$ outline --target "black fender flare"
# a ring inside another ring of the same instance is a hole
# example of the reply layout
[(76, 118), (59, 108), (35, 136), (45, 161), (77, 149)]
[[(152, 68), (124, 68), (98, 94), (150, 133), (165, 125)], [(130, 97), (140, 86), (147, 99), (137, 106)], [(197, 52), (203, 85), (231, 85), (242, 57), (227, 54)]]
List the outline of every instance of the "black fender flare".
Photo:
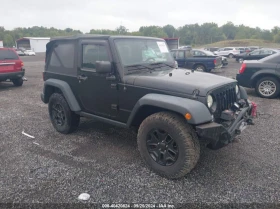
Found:
[(255, 80), (258, 76), (262, 74), (269, 75), (269, 74), (274, 77), (276, 76), (275, 70), (273, 69), (265, 69), (258, 71), (251, 77), (250, 81), (250, 85), (253, 87), (255, 86), (253, 85), (256, 80)]
[(136, 103), (131, 113), (127, 122), (127, 126), (130, 127), (134, 118), (137, 114), (138, 110), (142, 107), (147, 105), (161, 108), (172, 111), (178, 113), (184, 117), (186, 113), (190, 113), (192, 117), (187, 122), (194, 125), (200, 124), (212, 121), (212, 116), (209, 110), (206, 106), (206, 105), (201, 102), (194, 100), (186, 98), (179, 97), (173, 96), (168, 95), (156, 94), (151, 93), (144, 96)]
[(58, 88), (63, 94), (69, 106), (72, 111), (77, 112), (81, 111), (81, 110), (80, 106), (73, 93), (69, 84), (64, 81), (56, 79), (49, 79), (44, 82), (44, 88), (42, 96), (42, 100), (46, 103), (47, 103), (46, 92), (47, 87), (50, 86)]

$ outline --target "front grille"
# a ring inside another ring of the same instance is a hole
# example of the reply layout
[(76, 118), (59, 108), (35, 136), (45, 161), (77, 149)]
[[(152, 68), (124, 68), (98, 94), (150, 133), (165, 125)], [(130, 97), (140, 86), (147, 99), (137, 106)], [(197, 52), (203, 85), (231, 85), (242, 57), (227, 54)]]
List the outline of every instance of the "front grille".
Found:
[(235, 87), (229, 86), (231, 87), (224, 88), (220, 90), (216, 91), (215, 92), (213, 95), (215, 98), (217, 105), (216, 110), (214, 113), (215, 118), (217, 118), (221, 116), (222, 111), (226, 110), (232, 107), (235, 101), (236, 103), (237, 97), (235, 91)]

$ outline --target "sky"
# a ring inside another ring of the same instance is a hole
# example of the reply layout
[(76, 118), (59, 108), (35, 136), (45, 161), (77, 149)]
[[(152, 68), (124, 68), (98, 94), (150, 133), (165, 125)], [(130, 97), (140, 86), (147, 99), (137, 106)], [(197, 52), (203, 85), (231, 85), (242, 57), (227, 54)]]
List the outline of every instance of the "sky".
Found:
[(76, 29), (85, 33), (90, 31), (90, 29), (114, 29), (121, 25), (125, 26), (129, 31), (138, 31), (141, 26), (148, 26), (153, 25), (162, 26), (170, 24), (177, 28), (186, 24), (202, 24), (206, 22), (215, 22), (220, 26), (230, 21), (237, 25), (242, 24), (252, 27), (259, 27), (263, 29), (271, 29), (275, 26), (280, 26), (280, 0), (182, 0), (101, 0), (8, 0), (2, 0), (0, 4), (0, 26), (4, 26), (6, 29), (10, 30), (16, 27), (30, 27), (34, 26), (53, 27), (61, 29), (70, 28)]

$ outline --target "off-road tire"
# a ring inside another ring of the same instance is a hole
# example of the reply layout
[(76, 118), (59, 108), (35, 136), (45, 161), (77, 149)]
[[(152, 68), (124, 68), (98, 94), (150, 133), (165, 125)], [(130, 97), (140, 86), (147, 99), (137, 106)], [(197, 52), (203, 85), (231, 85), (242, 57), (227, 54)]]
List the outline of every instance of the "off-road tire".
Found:
[[(137, 138), (138, 148), (141, 156), (144, 161), (150, 169), (159, 175), (166, 178), (173, 179), (177, 179), (183, 177), (191, 171), (196, 165), (199, 159), (200, 155), (200, 146), (197, 135), (193, 128), (189, 125), (183, 117), (174, 113), (166, 112), (160, 112), (149, 116), (140, 125)], [(149, 132), (155, 128), (158, 128), (164, 130), (175, 139), (178, 145), (179, 153), (178, 157), (175, 163), (169, 166), (165, 166), (161, 165), (154, 160), (149, 153), (146, 143)]]
[[(267, 76), (269, 77), (265, 77), (260, 79), (256, 82), (255, 90), (258, 96), (263, 97), (261, 98), (266, 98), (270, 99), (275, 98), (278, 96), (279, 96), (280, 92), (280, 84), (278, 80), (273, 77)], [(274, 83), (276, 87), (276, 91), (271, 95), (267, 96), (263, 95), (259, 90), (259, 85), (264, 81), (270, 81)]]
[(21, 78), (17, 78), (19, 79), (13, 79), (12, 81), (15, 86), (19, 86), (18, 87), (23, 85), (23, 79)]
[[(80, 121), (80, 116), (75, 113), (72, 111), (71, 110), (66, 100), (62, 94), (58, 93), (53, 93), (50, 97), (48, 106), (49, 114), (50, 119), (54, 128), (59, 132), (63, 134), (68, 134), (74, 132), (78, 128)], [(65, 120), (64, 124), (60, 126), (55, 122), (53, 109), (52, 108), (54, 104), (58, 104), (61, 106), (65, 116)]]

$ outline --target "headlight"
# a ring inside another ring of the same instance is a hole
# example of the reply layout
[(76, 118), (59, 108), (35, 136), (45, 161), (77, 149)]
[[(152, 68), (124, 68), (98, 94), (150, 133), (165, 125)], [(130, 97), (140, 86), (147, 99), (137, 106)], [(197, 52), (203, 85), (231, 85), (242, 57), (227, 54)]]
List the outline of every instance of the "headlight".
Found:
[(208, 95), (207, 98), (207, 104), (209, 108), (211, 108), (213, 104), (213, 97), (210, 95)]
[(240, 93), (239, 92), (239, 88), (238, 85), (236, 85), (235, 90), (236, 90), (236, 94)]

